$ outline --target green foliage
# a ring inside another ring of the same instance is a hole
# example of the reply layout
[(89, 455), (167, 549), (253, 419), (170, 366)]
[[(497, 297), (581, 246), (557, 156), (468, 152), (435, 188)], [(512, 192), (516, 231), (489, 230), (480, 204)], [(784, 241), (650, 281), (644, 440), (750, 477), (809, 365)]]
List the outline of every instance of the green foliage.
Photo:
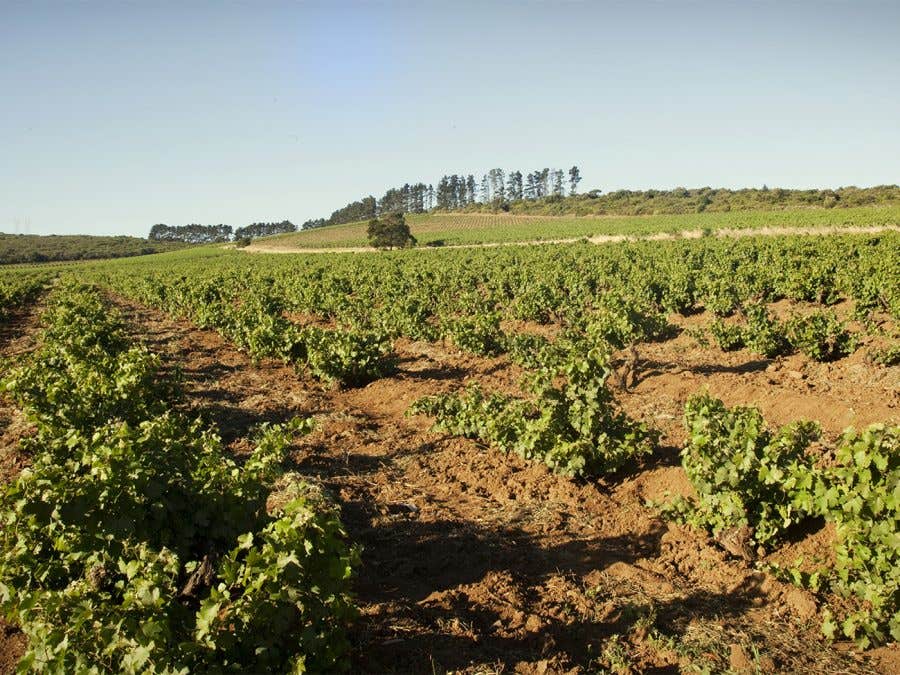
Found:
[(168, 286), (143, 280), (134, 293), (142, 300), (164, 306), (170, 311), (189, 316), (201, 327), (215, 328), (254, 358), (278, 358), (308, 369), (313, 376), (329, 383), (347, 386), (359, 386), (393, 371), (392, 345), (382, 330), (326, 329), (313, 326), (298, 327), (285, 317), (285, 301), (271, 289), (261, 288), (257, 292), (245, 294), (237, 301), (219, 284), (202, 282), (182, 277)]
[(562, 299), (551, 285), (542, 281), (538, 281), (528, 286), (515, 296), (509, 306), (509, 313), (512, 318), (546, 324), (550, 322), (552, 316)]
[[(405, 214), (405, 220), (417, 234), (421, 244), (429, 245), (439, 241), (447, 246), (491, 242), (518, 242), (611, 235), (637, 236), (690, 231), (711, 231), (743, 229), (890, 226), (898, 222), (900, 188), (892, 187), (890, 194), (878, 199), (879, 205), (866, 204), (866, 197), (842, 199), (839, 208), (825, 210), (815, 192), (796, 201), (761, 202), (749, 197), (751, 191), (739, 191), (728, 196), (729, 191), (717, 191), (712, 202), (699, 214), (696, 209), (703, 197), (698, 191), (691, 191), (692, 197), (663, 203), (657, 196), (645, 201), (637, 191), (626, 197), (580, 195), (553, 203), (547, 200), (525, 200), (511, 203), (508, 212), (491, 212), (486, 205), (476, 204), (462, 211)], [(310, 229), (268, 240), (267, 245), (290, 247), (314, 247), (367, 246), (367, 223), (373, 214), (360, 212), (336, 226)], [(766, 197), (758, 190), (757, 197)]]
[(833, 361), (851, 353), (856, 347), (857, 341), (831, 311), (817, 311), (805, 316), (795, 316), (783, 324), (772, 317), (762, 303), (747, 303), (743, 310), (746, 323), (728, 323), (718, 318), (710, 322), (709, 331), (721, 349), (730, 351), (746, 347), (768, 358), (786, 354), (796, 349), (817, 361)]
[(759, 302), (749, 302), (741, 307), (741, 321), (736, 323), (727, 322), (717, 316), (709, 325), (709, 332), (723, 351), (731, 351), (746, 348), (768, 358), (786, 354), (790, 351), (790, 345), (783, 333), (785, 328), (776, 320), (772, 318), (765, 305)]
[(818, 311), (805, 316), (795, 316), (786, 323), (786, 330), (789, 341), (794, 347), (816, 361), (832, 361), (843, 357), (851, 353), (855, 349), (856, 341), (847, 331), (844, 324), (838, 320), (835, 314), (829, 311)]
[(14, 309), (24, 306), (34, 301), (41, 293), (52, 275), (44, 272), (25, 271), (17, 273), (0, 275), (0, 320), (7, 318)]
[(393, 371), (393, 363), (390, 341), (382, 335), (371, 332), (358, 332), (347, 330), (326, 330), (310, 327), (299, 330), (295, 349), (304, 355), (304, 362), (314, 376), (325, 381), (345, 386), (359, 386), (384, 376)]
[(697, 294), (704, 307), (718, 316), (730, 316), (740, 304), (740, 300), (737, 288), (733, 285), (733, 280), (727, 276), (710, 276), (702, 278), (698, 284)]
[(9, 371), (0, 382), (0, 388), (12, 395), (34, 420), (61, 431), (70, 428), (84, 430), (108, 420), (137, 421), (164, 411), (163, 399), (170, 394), (171, 383), (159, 380), (160, 359), (143, 347), (130, 345), (119, 317), (104, 306), (98, 295), (93, 291), (70, 287), (55, 296), (44, 316), (45, 327), (40, 348), (26, 359), (22, 365)]
[[(613, 247), (563, 246), (430, 251), (421, 255), (255, 256), (221, 251), (214, 266), (196, 249), (193, 259), (182, 252), (164, 258), (108, 262), (89, 274), (132, 298), (219, 331), (257, 358), (279, 358), (303, 364), (303, 350), (296, 338), (293, 315), (302, 315), (301, 324), (326, 325), (418, 341), (446, 337), (472, 352), (495, 355), (508, 350), (511, 343), (498, 327), (498, 320), (527, 317), (528, 322), (548, 318), (561, 329), (581, 338), (624, 346), (668, 335), (663, 308), (712, 309), (720, 297), (722, 314), (745, 305), (750, 316), (739, 316), (735, 323), (748, 332), (757, 354), (779, 354), (789, 350), (783, 325), (773, 320), (764, 307), (782, 298), (786, 277), (802, 273), (815, 260), (835, 270), (833, 278), (843, 296), (873, 307), (868, 312), (881, 312), (899, 302), (898, 277), (890, 271), (899, 236), (890, 232), (879, 236), (796, 237), (726, 240), (717, 237), (697, 240), (627, 243)], [(876, 286), (859, 281), (875, 274)]]
[(505, 451), (515, 450), (518, 440), (524, 432), (526, 421), (525, 415), (531, 412), (527, 402), (497, 393), (486, 395), (478, 384), (472, 384), (462, 393), (440, 395), (418, 399), (410, 409), (410, 414), (424, 414), (436, 418), (435, 428), (457, 435), (480, 440), (495, 445)]
[(219, 563), (217, 570), (219, 580), (197, 609), (193, 638), (203, 649), (202, 658), (205, 663), (227, 663), (234, 669), (268, 672), (289, 669), (294, 672), (326, 672), (341, 667), (350, 648), (342, 629), (356, 614), (346, 592), (354, 568), (359, 563), (357, 550), (347, 548), (338, 512), (321, 490), (303, 482), (299, 476), (286, 475), (281, 482), (282, 499), (287, 502), (273, 510), (271, 521), (256, 534), (249, 532), (237, 538), (237, 544)]
[(556, 472), (569, 476), (590, 477), (614, 471), (632, 459), (652, 451), (654, 435), (616, 409), (613, 397), (605, 383), (610, 373), (607, 353), (595, 348), (582, 355), (572, 355), (560, 365), (546, 367), (537, 373), (532, 384), (534, 399), (529, 401), (496, 394), (485, 396), (477, 386), (462, 393), (423, 398), (410, 411), (436, 417), (436, 427), (452, 433), (482, 440), (508, 452), (515, 452), (525, 458), (544, 462)]
[(836, 272), (837, 266), (834, 262), (827, 260), (814, 260), (800, 268), (790, 269), (782, 286), (785, 297), (796, 300), (830, 305), (838, 301), (840, 296), (837, 285)]
[(758, 409), (745, 407), (727, 408), (718, 400), (702, 394), (690, 398), (684, 415), (691, 439), (682, 452), (682, 463), (698, 495), (696, 500), (679, 499), (664, 508), (676, 517), (717, 534), (743, 528), (750, 541), (766, 546), (776, 543), (788, 528), (810, 518), (822, 518), (836, 524), (835, 568), (805, 575), (795, 571), (794, 579), (814, 589), (827, 590), (850, 598), (851, 606), (842, 610), (840, 618), (829, 608), (824, 613), (823, 633), (832, 638), (840, 633), (864, 647), (900, 637), (900, 471), (900, 426), (873, 425), (863, 432), (847, 430), (836, 447), (832, 460), (820, 464), (808, 449), (819, 434), (816, 424), (798, 421), (775, 432), (767, 430)]
[(744, 329), (744, 341), (748, 349), (769, 358), (790, 353), (790, 344), (785, 336), (785, 329), (776, 319), (772, 318), (765, 306), (760, 303), (747, 303), (743, 309), (746, 320), (746, 325)]
[(534, 369), (546, 365), (551, 357), (552, 344), (544, 337), (533, 333), (516, 333), (506, 337), (506, 350), (511, 361), (525, 368)]
[(21, 234), (17, 235), (0, 233), (0, 265), (19, 263), (35, 263), (140, 256), (183, 248), (187, 245), (179, 242), (158, 242), (140, 238), (124, 236), (54, 235), (46, 236)]
[(727, 323), (718, 318), (711, 322), (709, 329), (716, 342), (723, 351), (732, 351), (740, 349), (745, 346), (745, 332), (744, 327), (738, 324)]
[(682, 450), (682, 464), (698, 495), (696, 502), (680, 502), (676, 507), (689, 523), (711, 530), (714, 534), (746, 527), (749, 539), (762, 546), (775, 543), (787, 528), (803, 519), (808, 514), (794, 503), (793, 494), (798, 481), (811, 481), (799, 468), (809, 465), (804, 452), (819, 433), (817, 425), (809, 422), (797, 422), (774, 433), (768, 430), (758, 409), (749, 407), (726, 408), (722, 402), (702, 393), (691, 398), (685, 407), (685, 423), (690, 435), (690, 442)]
[[(834, 464), (818, 474), (815, 486), (808, 494), (812, 507), (836, 525), (836, 576), (831, 585), (832, 590), (858, 600), (858, 607), (843, 618), (839, 628), (844, 636), (855, 640), (864, 647), (872, 642), (882, 643), (889, 639), (900, 641), (900, 426), (875, 425), (862, 432), (847, 430), (837, 447)], [(829, 612), (824, 629), (828, 632), (834, 631), (833, 618)]]
[[(131, 346), (117, 317), (105, 309), (97, 292), (67, 286), (59, 291), (47, 312), (41, 347), (10, 377), (8, 386), (37, 425), (37, 434), (25, 443), (33, 462), (0, 496), (0, 609), (28, 637), (28, 649), (19, 667), (26, 672), (219, 672), (332, 670), (342, 665), (348, 648), (343, 628), (353, 611), (349, 596), (349, 578), (359, 554), (347, 544), (336, 510), (320, 491), (281, 469), (292, 435), (310, 429), (308, 420), (259, 428), (255, 449), (241, 466), (231, 458), (216, 435), (177, 413), (163, 410), (173, 404), (175, 388), (161, 383), (151, 354)], [(139, 376), (116, 388), (109, 385), (134, 363), (138, 353)], [(60, 382), (73, 385), (64, 401), (59, 393)]]
[(446, 336), (461, 350), (484, 356), (495, 356), (503, 351), (504, 337), (500, 327), (500, 316), (495, 312), (482, 312), (460, 317), (450, 317), (442, 323)]
[(383, 249), (402, 248), (415, 246), (417, 240), (412, 235), (402, 213), (391, 213), (380, 219), (372, 219), (367, 225), (367, 235), (369, 242), (373, 247)]
[(587, 325), (585, 331), (588, 339), (593, 343), (603, 342), (618, 350), (634, 343), (657, 338), (665, 334), (669, 327), (665, 314), (653, 308), (646, 307), (643, 303), (618, 293), (606, 293), (599, 298), (598, 305), (594, 312), (586, 317)]

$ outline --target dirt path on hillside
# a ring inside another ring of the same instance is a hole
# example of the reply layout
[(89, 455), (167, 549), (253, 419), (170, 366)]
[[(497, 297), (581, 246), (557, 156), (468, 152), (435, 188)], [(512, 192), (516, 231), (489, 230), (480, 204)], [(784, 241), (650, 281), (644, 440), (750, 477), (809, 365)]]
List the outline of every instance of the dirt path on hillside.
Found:
[[(701, 230), (687, 230), (674, 233), (660, 233), (648, 235), (599, 235), (553, 239), (536, 239), (525, 241), (449, 245), (441, 247), (418, 246), (415, 250), (440, 250), (559, 244), (567, 244), (585, 241), (595, 244), (602, 244), (644, 241), (661, 241), (702, 238), (705, 233)], [(853, 227), (775, 227), (715, 230), (709, 236), (720, 238), (744, 238), (754, 236), (782, 236), (793, 235), (816, 236), (827, 236), (847, 234), (875, 234), (888, 231), (900, 232), (900, 226), (885, 226)], [(379, 251), (371, 247), (283, 247), (268, 245), (264, 243), (254, 243), (238, 250), (253, 253), (371, 253)]]
[[(362, 613), (352, 632), (354, 672), (435, 672), (443, 671), (549, 673), (629, 666), (633, 672), (674, 672), (693, 663), (717, 671), (757, 667), (764, 672), (887, 672), (897, 650), (881, 650), (862, 658), (820, 640), (815, 600), (806, 592), (780, 583), (729, 556), (702, 534), (661, 521), (645, 501), (691, 491), (676, 456), (673, 413), (653, 407), (652, 377), (683, 379), (682, 373), (662, 370), (623, 395), (627, 409), (665, 430), (664, 447), (645, 466), (611, 481), (580, 484), (552, 474), (543, 466), (498, 453), (475, 442), (430, 432), (428, 419), (404, 416), (409, 405), (420, 396), (456, 389), (474, 379), (490, 390), (515, 391), (520, 372), (503, 359), (484, 359), (455, 353), (439, 344), (398, 341), (399, 372), (360, 389), (328, 390), (279, 362), (265, 361), (256, 365), (215, 334), (122, 300), (118, 302), (140, 336), (184, 371), (189, 407), (217, 425), (235, 452), (244, 452), (248, 430), (261, 421), (283, 421), (297, 415), (315, 416), (318, 429), (294, 444), (295, 469), (321, 480), (339, 499), (350, 536), (365, 548), (355, 590)], [(734, 376), (748, 383), (782, 378), (751, 363), (719, 364), (718, 352), (683, 367), (697, 374), (694, 382), (728, 389)], [(646, 351), (641, 360), (666, 360), (684, 346), (674, 345), (669, 353)]]

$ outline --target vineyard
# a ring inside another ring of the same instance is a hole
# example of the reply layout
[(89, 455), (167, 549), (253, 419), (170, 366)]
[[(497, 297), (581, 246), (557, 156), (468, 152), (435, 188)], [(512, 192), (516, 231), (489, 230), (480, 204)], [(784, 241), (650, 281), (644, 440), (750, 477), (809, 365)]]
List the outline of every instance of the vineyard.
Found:
[[(45, 672), (615, 672), (897, 672), (900, 634), (900, 233), (891, 231), (827, 236), (699, 237), (595, 246), (588, 243), (355, 254), (270, 256), (212, 247), (66, 267), (9, 269), (0, 274), (2, 437), (0, 516), (0, 668)], [(815, 213), (703, 213), (689, 216), (554, 219), (553, 237), (809, 226), (874, 227), (897, 223), (897, 207), (856, 207)], [(409, 217), (419, 243), (530, 240), (549, 218), (447, 214)], [(274, 246), (350, 246), (365, 238), (352, 224), (270, 239)]]
[[(900, 207), (890, 202), (880, 206), (861, 206), (836, 209), (809, 208), (805, 210), (710, 212), (686, 214), (634, 216), (555, 216), (502, 213), (443, 213), (407, 214), (406, 219), (419, 243), (427, 246), (460, 245), (601, 237), (629, 237), (686, 233), (700, 234), (720, 231), (800, 229), (807, 228), (864, 228), (895, 226), (900, 218)], [(263, 239), (255, 247), (261, 250), (302, 248), (366, 247), (366, 221), (318, 228)]]

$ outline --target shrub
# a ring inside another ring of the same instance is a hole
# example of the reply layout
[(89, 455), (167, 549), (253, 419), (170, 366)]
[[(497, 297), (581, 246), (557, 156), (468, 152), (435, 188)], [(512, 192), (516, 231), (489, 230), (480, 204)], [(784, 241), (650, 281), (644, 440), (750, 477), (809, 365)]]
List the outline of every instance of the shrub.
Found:
[(797, 422), (774, 433), (768, 430), (758, 409), (749, 407), (726, 408), (720, 400), (701, 394), (691, 398), (685, 406), (685, 424), (690, 435), (689, 443), (682, 450), (682, 464), (698, 495), (697, 501), (676, 501), (672, 509), (688, 522), (707, 529), (716, 535), (744, 528), (748, 542), (765, 545), (775, 542), (788, 526), (798, 522), (808, 514), (794, 504), (792, 492), (798, 481), (812, 481), (799, 468), (810, 465), (803, 452), (818, 436), (819, 428), (812, 422)]
[[(900, 500), (897, 495), (900, 484), (900, 427), (872, 426), (861, 433), (850, 428), (843, 436), (836, 451), (834, 465), (821, 472), (814, 489), (808, 493), (813, 507), (836, 525), (836, 574), (831, 584), (832, 590), (844, 596), (857, 598), (857, 607), (840, 621), (840, 633), (865, 647), (872, 642), (882, 643), (889, 639), (900, 640), (900, 546), (897, 541), (900, 528)], [(831, 612), (827, 612), (823, 631), (831, 637), (839, 630)]]
[(764, 305), (760, 303), (749, 303), (742, 308), (746, 319), (746, 326), (744, 330), (744, 341), (748, 349), (769, 358), (790, 353), (790, 344), (784, 335), (784, 327), (776, 320), (772, 318)]
[(459, 349), (475, 354), (486, 356), (496, 356), (502, 352), (504, 339), (500, 326), (500, 316), (495, 312), (480, 312), (475, 314), (459, 317), (450, 317), (444, 324), (445, 336), (451, 340)]
[(816, 361), (832, 361), (843, 357), (851, 353), (855, 348), (856, 341), (847, 331), (844, 324), (838, 320), (835, 314), (829, 311), (818, 311), (806, 316), (794, 316), (787, 323), (786, 327), (789, 341), (797, 349)]
[(717, 317), (710, 325), (710, 332), (718, 345), (724, 351), (732, 351), (740, 349), (745, 346), (745, 331), (743, 326), (735, 324), (728, 324)]
[(533, 380), (534, 400), (527, 400), (495, 394), (487, 396), (476, 386), (462, 393), (427, 397), (416, 402), (410, 411), (436, 417), (436, 427), (457, 434), (480, 439), (508, 452), (515, 452), (524, 458), (542, 461), (558, 473), (579, 477), (589, 477), (614, 471), (637, 456), (651, 452), (655, 435), (616, 409), (612, 395), (605, 383), (611, 372), (608, 353), (593, 348), (584, 355), (573, 353), (559, 365), (545, 367)]
[(384, 376), (393, 370), (394, 361), (391, 357), (391, 345), (389, 340), (378, 333), (347, 330), (328, 330), (312, 327), (300, 330), (298, 339), (300, 352), (294, 352), (303, 354), (303, 363), (314, 376), (325, 381), (343, 386), (360, 386)]
[(900, 344), (873, 350), (869, 354), (869, 360), (874, 363), (886, 366), (893, 366), (900, 365)]
[[(850, 599), (840, 610), (825, 609), (822, 630), (829, 638), (841, 633), (863, 647), (900, 637), (900, 548), (897, 544), (900, 510), (897, 492), (900, 481), (900, 427), (875, 424), (861, 433), (849, 428), (838, 442), (832, 458), (820, 464), (807, 448), (818, 438), (818, 426), (809, 422), (795, 422), (776, 432), (767, 429), (758, 409), (739, 406), (728, 410), (721, 401), (700, 393), (689, 400), (684, 413), (691, 440), (682, 451), (682, 463), (697, 493), (697, 499), (678, 499), (663, 508), (682, 520), (709, 530), (725, 545), (735, 532), (748, 543), (768, 546), (778, 542), (788, 528), (814, 516), (836, 524), (835, 567), (815, 572), (816, 589), (828, 590)], [(803, 581), (803, 573), (793, 570), (794, 581)]]

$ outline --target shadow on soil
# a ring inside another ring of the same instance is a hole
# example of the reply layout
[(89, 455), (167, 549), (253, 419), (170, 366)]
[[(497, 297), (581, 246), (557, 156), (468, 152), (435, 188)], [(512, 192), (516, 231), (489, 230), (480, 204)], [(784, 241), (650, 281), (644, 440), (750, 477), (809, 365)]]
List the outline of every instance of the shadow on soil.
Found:
[[(757, 588), (746, 587), (730, 594), (715, 594), (699, 591), (663, 601), (628, 602), (612, 611), (602, 609), (609, 598), (623, 601), (614, 584), (608, 592), (599, 588), (590, 609), (566, 609), (566, 593), (547, 590), (561, 578), (566, 579), (585, 597), (584, 576), (603, 571), (617, 563), (633, 564), (638, 560), (658, 557), (665, 526), (658, 522), (649, 531), (612, 537), (570, 540), (550, 545), (527, 527), (484, 525), (471, 520), (429, 519), (405, 505), (378, 504), (373, 490), (364, 486), (376, 472), (391, 471), (393, 462), (401, 455), (431, 452), (440, 441), (381, 457), (350, 453), (342, 456), (321, 452), (325, 448), (310, 444), (292, 469), (317, 476), (342, 496), (342, 518), (351, 539), (364, 547), (355, 590), (363, 614), (353, 628), (354, 672), (428, 673), (461, 670), (475, 664), (492, 664), (495, 669), (511, 673), (521, 661), (533, 663), (547, 657), (565, 655), (567, 662), (558, 666), (589, 665), (610, 636), (628, 634), (635, 624), (652, 613), (655, 627), (677, 639), (693, 620), (740, 616), (761, 594)], [(516, 610), (539, 617), (540, 626), (510, 625), (510, 613)], [(350, 487), (338, 478), (349, 474), (357, 479)], [(509, 601), (509, 592), (520, 597), (520, 602)], [(494, 579), (500, 579), (502, 588), (494, 588)]]
[(770, 364), (772, 360), (758, 359), (735, 365), (711, 364), (699, 364), (686, 367), (682, 365), (677, 365), (651, 360), (642, 360), (636, 370), (635, 378), (631, 386), (636, 386), (645, 380), (667, 374), (675, 374), (687, 371), (699, 375), (707, 375), (720, 373), (744, 374), (765, 371)]
[[(663, 527), (645, 534), (577, 541), (547, 547), (522, 529), (484, 529), (471, 522), (437, 521), (420, 524), (414, 517), (397, 518), (375, 526), (368, 524), (366, 504), (348, 503), (344, 517), (352, 536), (365, 547), (356, 593), (362, 606), (378, 605), (378, 615), (362, 618), (354, 630), (356, 661), (353, 668), (359, 672), (439, 672), (463, 669), (475, 663), (494, 663), (508, 673), (521, 661), (535, 662), (550, 654), (564, 653), (572, 664), (588, 665), (609, 636), (627, 634), (638, 621), (654, 612), (654, 624), (673, 638), (682, 635), (691, 621), (704, 618), (726, 618), (746, 611), (759, 589), (745, 588), (732, 594), (697, 592), (664, 602), (628, 603), (604, 613), (604, 594), (600, 591), (591, 610), (565, 610), (566, 598), (546, 594), (548, 580), (564, 577), (577, 585), (585, 574), (604, 570), (614, 563), (629, 563), (658, 554)], [(506, 579), (523, 598), (520, 609), (539, 617), (540, 625), (510, 627), (511, 606), (505, 597), (492, 602), (490, 583), (478, 583), (488, 577)]]

